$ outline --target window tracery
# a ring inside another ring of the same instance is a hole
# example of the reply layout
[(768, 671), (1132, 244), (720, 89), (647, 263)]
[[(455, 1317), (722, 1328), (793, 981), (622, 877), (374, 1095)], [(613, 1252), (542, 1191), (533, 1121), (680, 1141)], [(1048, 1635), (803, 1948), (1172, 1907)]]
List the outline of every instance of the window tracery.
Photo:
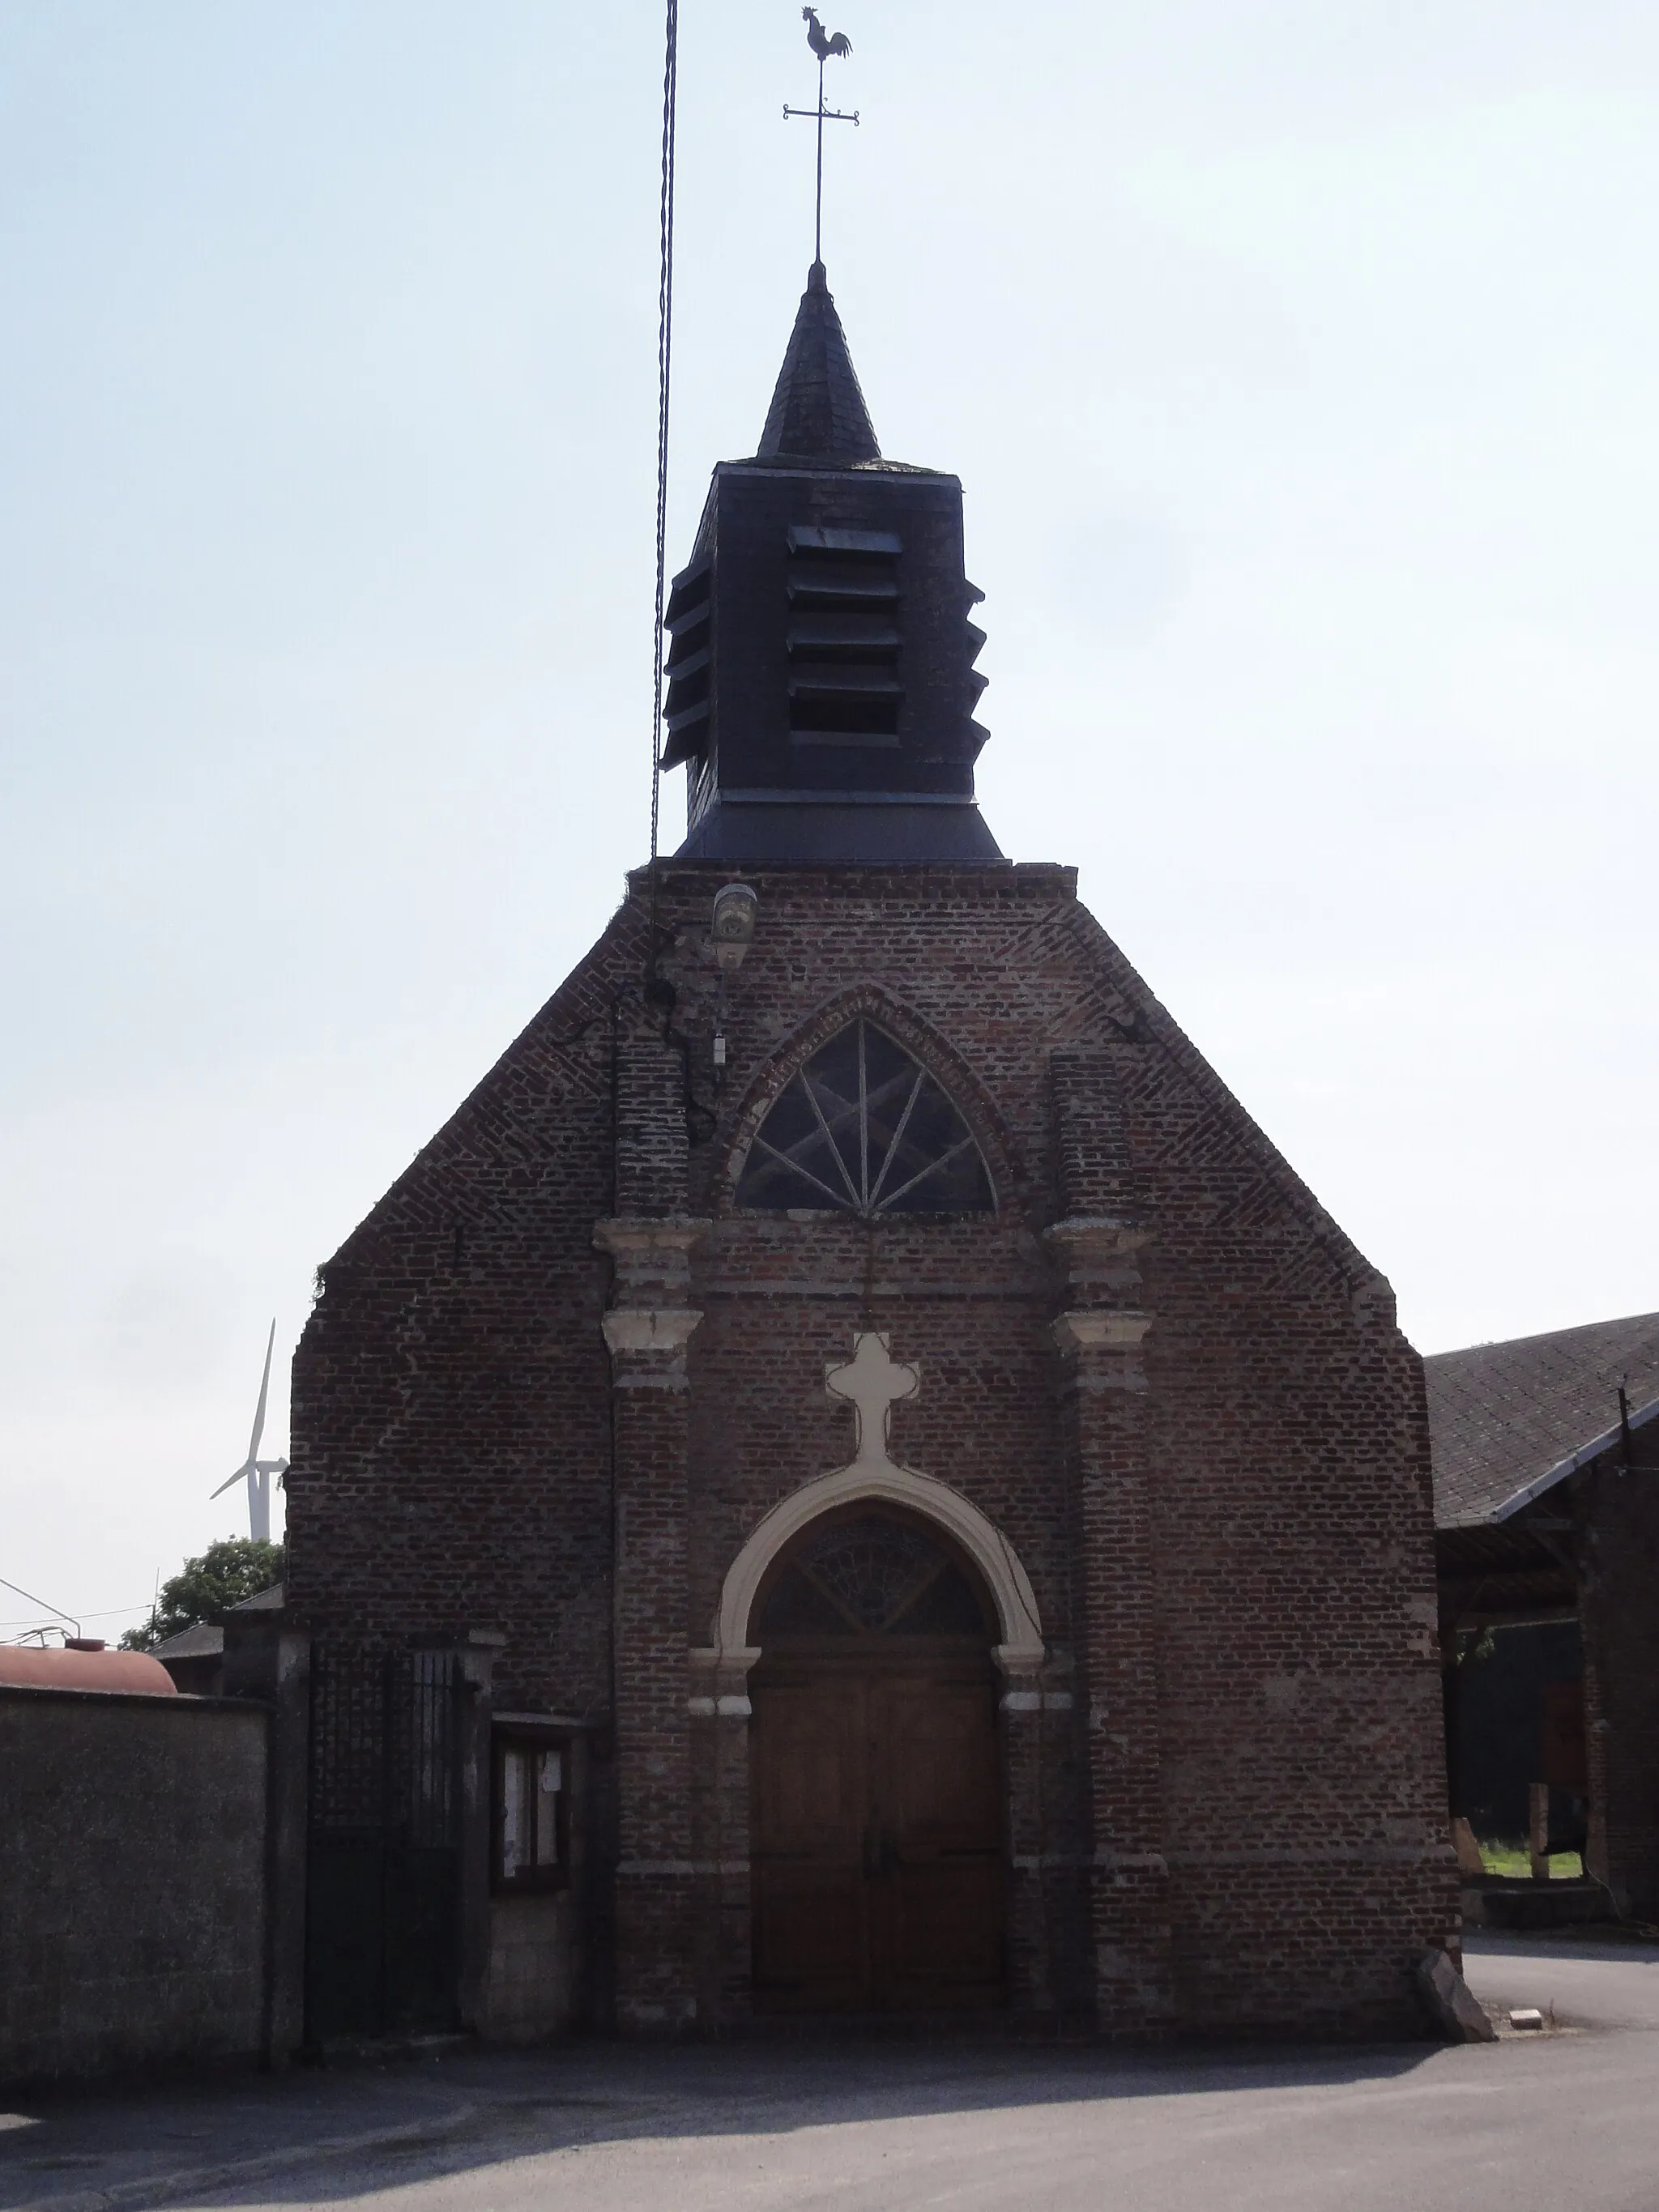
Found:
[(919, 1528), (879, 1514), (834, 1520), (796, 1547), (772, 1582), (760, 1608), (757, 1626), (763, 1642), (790, 1636), (907, 1635), (981, 1636), (988, 1632), (981, 1606), (963, 1572), (939, 1546)]
[(990, 1181), (981, 1151), (961, 1114), (937, 1079), (884, 1031), (860, 1016), (809, 1060), (775, 1101), (754, 1138), (738, 1182), (736, 1203), (746, 1208), (848, 1212), (860, 1217), (989, 1212), (994, 1206)]

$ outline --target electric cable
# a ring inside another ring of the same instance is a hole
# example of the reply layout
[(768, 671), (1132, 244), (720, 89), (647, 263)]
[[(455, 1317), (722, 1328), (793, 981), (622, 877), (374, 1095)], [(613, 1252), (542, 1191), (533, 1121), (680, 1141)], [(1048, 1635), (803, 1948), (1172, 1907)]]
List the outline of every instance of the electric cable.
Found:
[(652, 758), (650, 823), (648, 987), (656, 955), (663, 700), (664, 631), (672, 351), (677, 88), (678, 0), (666, 0), (659, 208), (659, 376)]

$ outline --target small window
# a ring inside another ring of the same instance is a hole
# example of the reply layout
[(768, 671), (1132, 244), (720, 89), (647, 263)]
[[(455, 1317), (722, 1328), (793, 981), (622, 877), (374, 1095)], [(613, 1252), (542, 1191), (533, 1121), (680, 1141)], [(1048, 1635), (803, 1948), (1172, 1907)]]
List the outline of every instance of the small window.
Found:
[(568, 1876), (568, 1745), (543, 1738), (497, 1735), (494, 1746), (494, 1886), (502, 1889), (549, 1888), (562, 1886)]

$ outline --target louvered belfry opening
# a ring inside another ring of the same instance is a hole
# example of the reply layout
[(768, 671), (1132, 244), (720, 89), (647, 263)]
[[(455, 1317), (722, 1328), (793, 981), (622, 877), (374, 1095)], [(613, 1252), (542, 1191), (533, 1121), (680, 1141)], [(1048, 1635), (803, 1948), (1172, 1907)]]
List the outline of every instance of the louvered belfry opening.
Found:
[(664, 622), (671, 641), (665, 667), (668, 686), (664, 713), (665, 742), (659, 764), (666, 769), (705, 753), (711, 700), (713, 556), (706, 552), (674, 580)]
[(898, 674), (900, 644), (898, 568), (902, 541), (894, 533), (792, 525), (788, 532), (788, 714), (793, 744), (897, 746), (902, 689)]

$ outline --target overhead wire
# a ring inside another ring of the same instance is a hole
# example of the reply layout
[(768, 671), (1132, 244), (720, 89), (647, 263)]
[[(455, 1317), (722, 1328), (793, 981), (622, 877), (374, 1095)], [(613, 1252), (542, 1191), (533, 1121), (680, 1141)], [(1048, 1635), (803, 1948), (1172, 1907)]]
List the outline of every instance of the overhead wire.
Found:
[(659, 917), (660, 873), (659, 848), (663, 719), (664, 633), (666, 593), (666, 541), (672, 379), (678, 0), (666, 0), (659, 208), (659, 380), (650, 845), (644, 1000), (660, 1016), (663, 1041), (679, 1053), (683, 1065), (684, 1103), (692, 1142), (713, 1132), (714, 1116), (694, 1097), (690, 1040), (674, 1027), (675, 990), (656, 967), (661, 946)]
[(40, 1599), (37, 1595), (3, 1577), (0, 1577), (0, 1586), (22, 1596), (33, 1605), (49, 1613), (54, 1614), (58, 1621), (69, 1621), (79, 1636), (81, 1626), (80, 1620), (54, 1607), (50, 1601)]
[(649, 949), (647, 954), (647, 985), (656, 956), (663, 702), (664, 635), (672, 357), (678, 46), (678, 0), (666, 0), (659, 205), (659, 380), (649, 885)]

